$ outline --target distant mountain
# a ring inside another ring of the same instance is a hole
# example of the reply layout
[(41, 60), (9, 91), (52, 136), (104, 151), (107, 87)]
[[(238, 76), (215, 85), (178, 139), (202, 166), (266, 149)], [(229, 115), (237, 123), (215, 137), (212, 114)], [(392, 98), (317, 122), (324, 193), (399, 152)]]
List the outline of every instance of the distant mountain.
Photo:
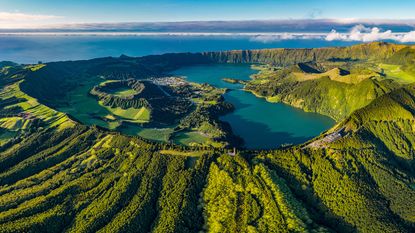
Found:
[(19, 64), (9, 61), (0, 61), (0, 69), (6, 67), (11, 66), (15, 66)]

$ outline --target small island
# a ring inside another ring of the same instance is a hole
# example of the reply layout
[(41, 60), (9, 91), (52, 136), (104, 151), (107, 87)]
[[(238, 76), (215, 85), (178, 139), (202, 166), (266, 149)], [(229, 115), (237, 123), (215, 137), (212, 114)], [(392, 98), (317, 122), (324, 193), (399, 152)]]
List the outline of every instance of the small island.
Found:
[(223, 81), (228, 83), (235, 84), (242, 84), (244, 85), (248, 82), (243, 80), (232, 78), (222, 78)]

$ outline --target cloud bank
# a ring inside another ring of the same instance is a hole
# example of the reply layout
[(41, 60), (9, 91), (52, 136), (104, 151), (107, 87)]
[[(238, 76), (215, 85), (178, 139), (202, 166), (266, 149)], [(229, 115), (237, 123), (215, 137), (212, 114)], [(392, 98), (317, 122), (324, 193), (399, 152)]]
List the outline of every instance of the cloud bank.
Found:
[(266, 43), (271, 43), (276, 41), (291, 40), (301, 40), (324, 39), (326, 35), (325, 33), (261, 33), (263, 34), (259, 33), (257, 35), (253, 34), (250, 38), (250, 41)]
[(250, 38), (251, 41), (266, 43), (270, 43), (275, 41), (288, 40), (309, 40), (313, 39), (317, 40), (336, 41), (351, 41), (362, 42), (385, 41), (393, 41), (403, 43), (415, 43), (415, 31), (403, 32), (394, 33), (392, 30), (383, 30), (378, 27), (367, 27), (361, 24), (353, 26), (349, 32), (339, 32), (333, 28), (330, 33), (285, 33), (265, 34), (261, 34), (255, 35)]
[[(399, 20), (365, 19), (344, 18), (332, 19), (304, 19), (258, 20), (226, 21), (192, 21), (170, 22), (114, 22), (88, 23), (77, 22), (73, 19), (60, 17), (52, 15), (37, 15), (24, 13), (17, 13), (3, 12), (3, 19), (29, 19), (29, 21), (33, 19), (38, 23), (41, 18), (45, 24), (37, 29), (45, 32), (70, 31), (85, 32), (89, 31), (134, 32), (211, 32), (234, 33), (250, 32), (257, 33), (263, 33), (267, 32), (272, 33), (328, 33), (332, 29), (336, 29), (337, 32), (343, 33), (347, 33), (355, 26), (361, 24), (370, 27), (386, 28), (396, 32), (406, 32), (415, 30), (415, 19)], [(313, 9), (307, 17), (311, 18), (318, 16), (319, 9)], [(21, 32), (27, 29), (36, 29), (33, 22), (29, 28), (18, 28)], [(58, 21), (51, 18), (61, 18)], [(2, 27), (4, 23), (0, 21)]]
[(0, 21), (19, 21), (46, 20), (60, 18), (59, 16), (49, 15), (34, 14), (30, 14), (15, 12), (0, 12)]
[(53, 15), (33, 14), (24, 13), (18, 12), (0, 12), (0, 28), (2, 29), (15, 28), (36, 28), (41, 26), (42, 25), (50, 24), (54, 22), (54, 20), (62, 18), (63, 17)]
[[(159, 35), (172, 36), (223, 36), (244, 37), (256, 42), (267, 43), (285, 40), (312, 40), (368, 42), (375, 41), (394, 41), (404, 43), (415, 42), (415, 19), (409, 20), (385, 20), (363, 19), (305, 19), (271, 20), (225, 21), (193, 21), (171, 22), (144, 22), (110, 23), (90, 23), (54, 24), (58, 21), (65, 22), (65, 18), (53, 15), (32, 14), (16, 12), (0, 12), (0, 35), (54, 35), (58, 36), (89, 35), (132, 36), (155, 36)], [(319, 14), (319, 9), (313, 9), (309, 18)]]
[(382, 31), (380, 28), (376, 27), (369, 28), (362, 25), (357, 25), (353, 27), (349, 33), (340, 33), (333, 29), (325, 38), (326, 41), (356, 41), (367, 42), (387, 40), (395, 41), (405, 43), (411, 42), (415, 42), (415, 31), (412, 31), (404, 33), (394, 33), (390, 30)]

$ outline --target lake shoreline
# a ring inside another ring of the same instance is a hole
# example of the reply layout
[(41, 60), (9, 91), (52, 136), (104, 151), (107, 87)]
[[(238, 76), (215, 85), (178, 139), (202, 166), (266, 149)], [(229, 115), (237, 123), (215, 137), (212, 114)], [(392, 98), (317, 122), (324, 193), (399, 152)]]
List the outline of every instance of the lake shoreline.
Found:
[(225, 88), (230, 89), (223, 96), (226, 102), (230, 103), (234, 106), (235, 110), (219, 118), (220, 120), (230, 124), (232, 133), (242, 138), (245, 143), (244, 147), (248, 149), (274, 149), (289, 145), (296, 145), (304, 143), (316, 136), (328, 130), (336, 123), (332, 118), (316, 113), (303, 111), (303, 110), (281, 102), (273, 103), (265, 99), (266, 98), (244, 89), (244, 85), (226, 82), (222, 77), (231, 77), (238, 80), (247, 81), (252, 80), (251, 75), (256, 74), (258, 70), (251, 69), (251, 64), (210, 64), (203, 66), (204, 65), (184, 67), (173, 72), (175, 75), (186, 76), (188, 81), (199, 83), (208, 83), (218, 88)]

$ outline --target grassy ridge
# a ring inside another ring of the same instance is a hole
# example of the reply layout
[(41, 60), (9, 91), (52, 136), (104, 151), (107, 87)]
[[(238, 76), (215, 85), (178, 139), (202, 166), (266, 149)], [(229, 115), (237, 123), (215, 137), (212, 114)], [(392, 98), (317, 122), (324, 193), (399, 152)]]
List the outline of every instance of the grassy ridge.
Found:
[[(130, 137), (77, 123), (42, 103), (56, 103), (45, 93), (48, 89), (28, 91), (38, 95), (40, 99), (35, 99), (24, 91), (28, 88), (41, 88), (36, 85), (19, 88), (19, 80), (10, 81), (11, 73), (7, 80), (3, 78), (0, 105), (0, 132), (17, 132), (19, 136), (13, 137), (0, 147), (0, 232), (238, 232), (415, 232), (415, 206), (410, 204), (415, 201), (415, 164), (413, 159), (415, 154), (415, 90), (413, 85), (392, 85), (390, 81), (367, 79), (354, 83), (337, 82), (329, 77), (303, 81), (293, 86), (294, 93), (306, 93), (311, 90), (319, 90), (321, 95), (333, 91), (337, 97), (348, 91), (351, 97), (361, 98), (361, 91), (374, 90), (379, 92), (368, 97), (358, 110), (347, 109), (350, 113), (331, 130), (306, 144), (278, 150), (262, 151), (233, 151), (202, 147), (190, 147), (144, 140), (138, 137)], [(181, 123), (200, 128), (215, 134), (210, 125), (201, 124), (199, 118), (190, 118)], [(40, 123), (34, 122), (23, 127), (26, 115), (21, 113), (32, 113)], [(197, 112), (201, 119), (210, 113), (200, 108)], [(333, 140), (322, 140), (337, 132), (341, 135)], [(122, 75), (119, 65), (112, 74)], [(161, 130), (154, 138), (162, 138), (165, 132)], [(389, 56), (389, 48), (378, 52)], [(368, 52), (364, 47), (354, 47), (363, 49), (359, 53)], [(151, 57), (156, 61), (160, 61), (161, 57)], [(357, 105), (363, 102), (349, 100)], [(324, 143), (312, 144), (321, 139)]]
[(282, 102), (307, 111), (315, 112), (329, 116), (337, 121), (342, 120), (348, 116), (354, 111), (365, 106), (378, 97), (397, 88), (402, 84), (415, 83), (415, 50), (413, 46), (402, 45), (380, 42), (364, 44), (347, 47), (335, 48), (300, 49), (275, 49), (240, 51), (232, 51), (205, 53), (203, 54), (216, 62), (229, 63), (262, 63), (268, 65), (255, 67), (261, 72), (253, 77), (254, 79), (245, 85), (245, 89), (260, 97), (264, 97), (271, 102)]
[(343, 47), (315, 48), (311, 49), (272, 49), (250, 50), (241, 50), (218, 52), (208, 52), (202, 54), (205, 56), (216, 62), (225, 63), (262, 63), (271, 64), (277, 66), (284, 66), (297, 64), (300, 63), (328, 61), (326, 60), (337, 61), (373, 60), (376, 61), (389, 59), (399, 51), (404, 49), (408, 49), (409, 46), (404, 45), (400, 45), (382, 42), (374, 42), (372, 43)]
[[(277, 100), (308, 111), (315, 112), (329, 116), (334, 119), (339, 120), (344, 118), (354, 111), (365, 106), (378, 97), (392, 90), (395, 86), (394, 84), (375, 80), (365, 80), (357, 84), (340, 83), (329, 79), (330, 78), (321, 78), (321, 79), (292, 84), (289, 83), (282, 86), (280, 88), (276, 94), (272, 94), (270, 98), (274, 98), (274, 101)], [(253, 87), (247, 86), (247, 89), (257, 93), (257, 89), (263, 92), (259, 95), (269, 96), (268, 92), (264, 92), (268, 89), (262, 85)]]
[(106, 106), (102, 106), (104, 107), (110, 112), (115, 115), (132, 121), (134, 122), (145, 123), (150, 121), (150, 112), (147, 108), (143, 107), (139, 109), (133, 108), (123, 109), (119, 107), (113, 108)]

